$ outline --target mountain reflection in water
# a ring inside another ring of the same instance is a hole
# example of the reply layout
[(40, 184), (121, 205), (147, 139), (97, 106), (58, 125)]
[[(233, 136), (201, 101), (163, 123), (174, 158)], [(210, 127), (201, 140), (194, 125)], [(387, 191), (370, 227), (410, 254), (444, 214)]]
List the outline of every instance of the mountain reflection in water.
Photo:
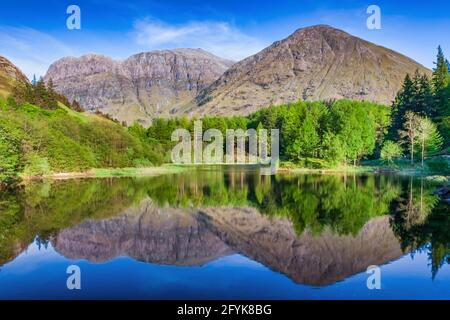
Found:
[(429, 277), (435, 277), (439, 270), (450, 262), (450, 228), (448, 206), (433, 194), (434, 186), (422, 180), (392, 176), (298, 175), (261, 176), (257, 173), (232, 170), (212, 170), (138, 179), (124, 178), (59, 181), (30, 184), (12, 192), (0, 194), (0, 265), (12, 261), (34, 241), (40, 246), (51, 244), (55, 251), (70, 260), (85, 259), (92, 262), (105, 262), (120, 256), (127, 256), (142, 262), (164, 265), (185, 266), (199, 266), (236, 253), (258, 262), (276, 272), (284, 274), (296, 283), (315, 286), (328, 286), (364, 271), (371, 265), (381, 265), (396, 260), (405, 254), (426, 251), (431, 268)]

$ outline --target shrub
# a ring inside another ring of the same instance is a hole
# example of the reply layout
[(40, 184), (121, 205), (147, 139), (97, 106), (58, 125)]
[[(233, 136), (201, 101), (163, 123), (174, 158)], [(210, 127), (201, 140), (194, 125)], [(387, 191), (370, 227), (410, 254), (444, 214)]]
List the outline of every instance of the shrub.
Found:
[(47, 158), (39, 156), (39, 155), (35, 153), (32, 153), (28, 155), (25, 167), (23, 173), (24, 176), (32, 177), (33, 176), (41, 176), (52, 173), (51, 172), (51, 168)]
[(20, 164), (20, 142), (9, 134), (8, 134), (4, 128), (0, 127), (0, 184), (8, 184), (12, 182), (15, 178), (19, 170)]
[(450, 159), (447, 158), (449, 157), (444, 156), (442, 157), (438, 157), (428, 160), (426, 163), (430, 171), (442, 174), (450, 174)]
[(402, 156), (403, 152), (402, 153), (402, 148), (399, 143), (398, 143), (388, 140), (383, 145), (382, 150), (381, 148), (380, 158), (388, 163), (393, 163), (393, 160)]

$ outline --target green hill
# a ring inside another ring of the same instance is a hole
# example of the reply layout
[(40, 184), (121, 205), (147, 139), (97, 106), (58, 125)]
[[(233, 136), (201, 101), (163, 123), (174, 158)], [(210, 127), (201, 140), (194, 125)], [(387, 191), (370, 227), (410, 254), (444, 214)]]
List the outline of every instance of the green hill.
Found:
[(76, 102), (69, 102), (66, 97), (55, 92), (51, 80), (47, 84), (40, 80), (33, 86), (21, 71), (5, 57), (0, 56), (0, 185), (8, 184), (22, 177), (28, 177), (60, 172), (75, 172), (84, 171), (91, 168), (116, 168), (157, 165), (162, 163), (162, 151), (157, 142), (151, 143), (143, 137), (100, 114), (87, 114), (73, 110), (82, 110)]
[(133, 135), (125, 128), (119, 124), (97, 115), (76, 112), (61, 105), (54, 110), (49, 110), (30, 104), (16, 106), (10, 98), (8, 102), (0, 97), (0, 181), (6, 182), (11, 181), (20, 176), (34, 176), (57, 172), (66, 172), (81, 171), (91, 168), (116, 168), (133, 166), (154, 165), (162, 163), (158, 146), (151, 146)]

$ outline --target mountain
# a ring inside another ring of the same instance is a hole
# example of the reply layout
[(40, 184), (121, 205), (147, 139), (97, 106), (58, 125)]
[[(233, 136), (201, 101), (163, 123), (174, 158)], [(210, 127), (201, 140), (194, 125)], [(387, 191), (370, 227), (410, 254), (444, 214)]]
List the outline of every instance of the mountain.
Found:
[(71, 259), (85, 259), (95, 262), (103, 262), (119, 256), (128, 256), (140, 261), (151, 263), (185, 266), (203, 265), (224, 256), (236, 253), (242, 254), (276, 271), (284, 274), (297, 283), (318, 286), (328, 285), (343, 280), (352, 275), (365, 271), (369, 265), (381, 265), (397, 259), (403, 255), (401, 247), (390, 226), (388, 215), (369, 220), (357, 235), (338, 235), (329, 230), (324, 231), (321, 235), (313, 235), (309, 230), (300, 235), (296, 234), (292, 222), (285, 218), (273, 218), (263, 215), (255, 209), (250, 207), (238, 208), (233, 207), (203, 208), (197, 211), (167, 207), (160, 208), (154, 205), (150, 199), (146, 199), (136, 208), (127, 210), (114, 218), (103, 220), (87, 220), (77, 226), (62, 230), (52, 242), (56, 251)]
[(0, 96), (5, 96), (10, 93), (13, 87), (15, 82), (21, 82), (25, 83), (29, 81), (19, 68), (17, 68), (14, 64), (4, 57), (0, 55)]
[(194, 102), (178, 110), (179, 113), (192, 113), (196, 115), (225, 115), (236, 114), (245, 115), (267, 106), (302, 100), (323, 100), (345, 98), (390, 104), (401, 87), (405, 75), (417, 71), (430, 75), (431, 71), (406, 56), (356, 37), (345, 32), (325, 25), (318, 25), (298, 30), (285, 39), (274, 43), (260, 52), (235, 64), (210, 86), (199, 93)]
[(113, 218), (101, 221), (87, 220), (75, 227), (63, 230), (58, 234), (53, 244), (56, 250), (65, 256), (74, 259), (84, 258), (97, 262), (103, 262), (119, 256), (127, 255), (137, 260), (161, 264), (188, 266), (202, 265), (219, 257), (230, 254), (231, 250), (214, 234), (209, 230), (192, 214), (182, 209), (170, 208), (156, 208), (150, 199), (145, 199), (135, 208), (128, 209), (122, 214)]
[(70, 100), (75, 99), (87, 110), (92, 111), (99, 110), (129, 124), (136, 121), (146, 125), (154, 116), (165, 116), (170, 114), (172, 109), (191, 101), (201, 90), (205, 88), (220, 76), (233, 62), (215, 56), (201, 49), (175, 49), (173, 50), (161, 50), (142, 53), (134, 55), (122, 61), (117, 61), (105, 56), (90, 54), (79, 58), (69, 57), (58, 60), (50, 66), (44, 78), (47, 82), (51, 78), (55, 85), (57, 91), (67, 96)]
[(356, 235), (339, 235), (330, 230), (326, 230), (319, 235), (315, 235), (309, 230), (298, 236), (291, 222), (286, 218), (273, 218), (263, 215), (254, 208), (208, 208), (201, 211), (200, 218), (208, 228), (233, 250), (263, 264), (271, 269), (284, 274), (297, 283), (318, 286), (325, 286), (345, 279), (350, 276), (366, 271), (367, 267), (371, 265), (381, 265), (400, 258), (404, 254), (398, 240), (391, 229), (388, 215), (371, 219), (364, 226)]

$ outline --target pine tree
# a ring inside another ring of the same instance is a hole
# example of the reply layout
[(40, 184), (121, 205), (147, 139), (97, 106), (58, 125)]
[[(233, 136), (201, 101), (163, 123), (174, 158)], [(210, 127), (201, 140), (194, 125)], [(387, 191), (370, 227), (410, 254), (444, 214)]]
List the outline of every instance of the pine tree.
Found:
[(34, 101), (33, 103), (41, 107), (46, 108), (47, 106), (47, 95), (48, 95), (46, 87), (43, 79), (41, 78), (40, 78), (34, 87)]
[(47, 101), (46, 100), (47, 108), (52, 109), (57, 109), (58, 107), (58, 95), (55, 90), (54, 87), (53, 80), (50, 78), (47, 84), (47, 93), (46, 97)]
[(73, 100), (71, 106), (70, 104), (71, 109), (78, 112), (82, 112), (84, 111), (82, 107), (80, 105), (76, 100)]
[(437, 61), (435, 62), (436, 66), (433, 71), (433, 76), (432, 81), (433, 85), (434, 101), (436, 109), (436, 113), (434, 116), (439, 119), (441, 117), (449, 115), (450, 103), (450, 98), (448, 92), (448, 87), (450, 84), (450, 78), (448, 62), (445, 58), (441, 46), (438, 47)]
[(422, 116), (430, 116), (430, 117), (435, 115), (433, 100), (433, 95), (431, 83), (426, 75), (421, 75), (417, 70), (413, 80), (414, 86), (414, 94), (412, 98), (412, 105), (410, 110)]
[(34, 88), (31, 84), (27, 83), (23, 84), (18, 83), (13, 89), (12, 92), (12, 96), (17, 103), (18, 105), (22, 105), (26, 103), (30, 103), (34, 104), (36, 103), (35, 99)]
[(398, 93), (392, 106), (392, 121), (388, 136), (392, 140), (399, 140), (398, 131), (402, 128), (404, 121), (404, 117), (407, 111), (410, 110), (413, 103), (413, 98), (416, 91), (415, 84), (408, 73), (405, 78), (403, 83), (402, 88)]

